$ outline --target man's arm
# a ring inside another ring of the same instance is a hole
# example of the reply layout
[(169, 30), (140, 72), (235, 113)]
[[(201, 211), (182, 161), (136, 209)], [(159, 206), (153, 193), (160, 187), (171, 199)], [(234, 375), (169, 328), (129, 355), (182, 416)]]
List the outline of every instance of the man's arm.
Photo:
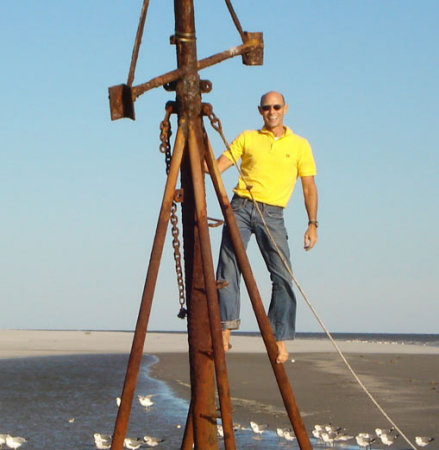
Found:
[[(314, 176), (305, 176), (301, 177), (302, 187), (305, 205), (308, 217), (308, 221), (311, 222), (317, 221), (318, 197), (317, 188), (314, 180)], [(316, 243), (318, 238), (317, 235), (317, 227), (314, 223), (310, 223), (305, 233), (304, 238), (304, 247), (306, 251), (310, 250)]]
[[(233, 165), (233, 162), (223, 154), (217, 159), (217, 166), (220, 173), (224, 172), (227, 169)], [(204, 171), (205, 173), (209, 173), (208, 166), (207, 168), (207, 164), (204, 160)]]
[(218, 170), (219, 168), (220, 173), (224, 172), (227, 169), (233, 165), (233, 162), (227, 157), (223, 154), (217, 159)]

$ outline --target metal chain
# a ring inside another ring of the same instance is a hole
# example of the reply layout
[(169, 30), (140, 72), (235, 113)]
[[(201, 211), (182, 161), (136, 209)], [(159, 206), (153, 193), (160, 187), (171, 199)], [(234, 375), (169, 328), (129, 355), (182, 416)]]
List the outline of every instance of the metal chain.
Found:
[[(180, 309), (177, 315), (179, 318), (184, 319), (187, 314), (185, 295), (185, 290), (183, 273), (181, 259), (179, 233), (177, 212), (177, 203), (173, 201), (170, 212), (171, 232), (173, 239), (172, 244), (174, 251), (174, 257), (178, 288)], [(169, 174), (171, 158), (172, 158), (171, 152), (170, 139), (172, 133), (169, 119), (172, 112), (172, 106), (168, 105), (167, 104), (165, 116), (160, 125), (160, 152), (165, 153), (166, 170), (167, 176)]]

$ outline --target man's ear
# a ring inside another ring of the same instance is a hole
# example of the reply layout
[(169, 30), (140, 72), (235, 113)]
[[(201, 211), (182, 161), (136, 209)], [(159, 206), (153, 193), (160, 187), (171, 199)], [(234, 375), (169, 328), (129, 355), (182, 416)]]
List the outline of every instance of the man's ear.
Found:
[(262, 106), (258, 106), (258, 110), (261, 115), (263, 115), (263, 111), (261, 107)]

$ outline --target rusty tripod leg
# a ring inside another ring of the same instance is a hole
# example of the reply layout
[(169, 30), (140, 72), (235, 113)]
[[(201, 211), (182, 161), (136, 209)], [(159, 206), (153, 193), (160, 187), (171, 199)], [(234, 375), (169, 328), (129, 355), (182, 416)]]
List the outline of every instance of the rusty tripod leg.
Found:
[(207, 141), (208, 152), (206, 154), (206, 160), (212, 180), (231, 238), (241, 272), (245, 282), (252, 305), (267, 351), (287, 413), (289, 417), (300, 447), (303, 450), (308, 450), (312, 449), (311, 444), (295, 400), (295, 398), (283, 364), (276, 363), (278, 349), (256, 284), (231, 206), (219, 172), (216, 163), (210, 143)]
[(218, 301), (216, 283), (214, 272), (207, 219), (204, 181), (203, 176), (201, 162), (205, 144), (201, 136), (201, 124), (189, 122), (189, 151), (194, 189), (197, 220), (200, 238), (200, 243), (208, 307), (210, 331), (212, 339), (213, 352), (219, 400), (220, 404), (225, 446), (226, 450), (234, 450), (236, 446), (233, 430), (232, 408), (227, 373), (225, 354), (223, 344)]
[(143, 351), (150, 312), (164, 243), (177, 180), (186, 139), (182, 126), (180, 125), (177, 132), (169, 173), (166, 184), (154, 240), (139, 312), (126, 374), (122, 395), (114, 430), (111, 450), (122, 450), (127, 428), (135, 389)]

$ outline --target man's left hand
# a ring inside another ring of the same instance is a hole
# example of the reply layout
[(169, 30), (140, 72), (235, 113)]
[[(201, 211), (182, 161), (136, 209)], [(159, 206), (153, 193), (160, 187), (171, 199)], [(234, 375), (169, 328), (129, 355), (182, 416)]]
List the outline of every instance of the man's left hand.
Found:
[(304, 236), (304, 248), (307, 252), (308, 251), (313, 248), (316, 243), (318, 239), (317, 234), (317, 230), (315, 226), (311, 224), (310, 224), (307, 229)]

